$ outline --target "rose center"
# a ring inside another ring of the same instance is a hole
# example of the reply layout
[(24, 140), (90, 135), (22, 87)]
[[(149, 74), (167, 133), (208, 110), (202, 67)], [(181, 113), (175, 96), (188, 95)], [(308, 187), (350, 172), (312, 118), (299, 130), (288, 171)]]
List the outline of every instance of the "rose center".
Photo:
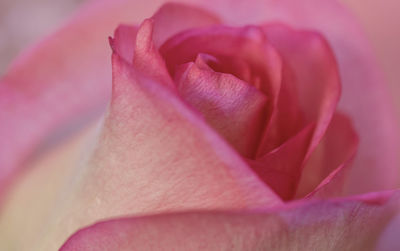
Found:
[(186, 31), (172, 37), (161, 46), (160, 52), (164, 59), (169, 72), (174, 80), (183, 99), (202, 114), (206, 121), (238, 151), (247, 158), (252, 158), (256, 156), (259, 143), (271, 114), (275, 96), (278, 88), (274, 65), (276, 53), (268, 44), (261, 28), (253, 26), (238, 28), (220, 26), (206, 29), (195, 29)]

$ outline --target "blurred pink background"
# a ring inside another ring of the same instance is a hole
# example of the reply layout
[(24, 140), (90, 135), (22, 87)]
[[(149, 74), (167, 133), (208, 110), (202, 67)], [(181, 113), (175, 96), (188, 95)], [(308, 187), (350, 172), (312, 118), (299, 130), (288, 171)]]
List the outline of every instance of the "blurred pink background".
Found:
[[(0, 76), (4, 73), (12, 60), (22, 49), (31, 44), (58, 27), (70, 14), (82, 4), (86, 0), (36, 0), (32, 1), (24, 0), (1, 0), (0, 5)], [(350, 7), (351, 11), (358, 17), (375, 52), (376, 56), (389, 84), (390, 89), (397, 107), (398, 114), (400, 119), (400, 28), (400, 15), (399, 17), (400, 4), (400, 0), (340, 0), (341, 2)]]

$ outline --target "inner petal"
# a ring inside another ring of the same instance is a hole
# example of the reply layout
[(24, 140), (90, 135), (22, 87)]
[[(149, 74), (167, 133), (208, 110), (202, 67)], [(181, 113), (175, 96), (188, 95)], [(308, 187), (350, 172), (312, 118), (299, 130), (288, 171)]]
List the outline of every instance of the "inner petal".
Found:
[(169, 72), (172, 76), (176, 74), (177, 67), (183, 64), (195, 61), (197, 56), (202, 53), (211, 55), (218, 59), (218, 64), (210, 63), (209, 66), (218, 72), (229, 73), (247, 82), (259, 87), (260, 90), (269, 97), (268, 103), (274, 104), (278, 95), (281, 81), (281, 62), (280, 57), (273, 47), (269, 44), (263, 31), (260, 27), (252, 26), (248, 26), (239, 28), (220, 26), (214, 26), (209, 28), (197, 29), (193, 29), (177, 34), (165, 42), (160, 48), (160, 52), (164, 59)]
[(209, 67), (207, 63), (213, 62), (217, 62), (212, 56), (199, 55), (194, 63), (192, 62), (179, 66), (176, 76), (176, 81), (180, 94), (185, 100), (202, 114), (210, 126), (211, 126), (222, 136), (240, 153), (244, 156), (250, 158), (254, 157), (268, 114), (267, 107), (267, 97), (255, 87), (239, 79), (231, 74), (216, 72)]

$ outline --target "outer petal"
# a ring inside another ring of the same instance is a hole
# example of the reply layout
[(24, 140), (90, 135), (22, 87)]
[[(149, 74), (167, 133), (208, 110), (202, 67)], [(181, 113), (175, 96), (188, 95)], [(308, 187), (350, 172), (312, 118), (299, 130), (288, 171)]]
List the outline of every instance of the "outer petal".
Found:
[(53, 144), (70, 132), (75, 130), (103, 112), (108, 99), (111, 87), (111, 74), (109, 46), (106, 39), (120, 22), (138, 22), (147, 16), (151, 16), (155, 10), (156, 6), (148, 6), (136, 0), (128, 9), (124, 1), (98, 1), (87, 6), (60, 30), (22, 55), (10, 68), (0, 82), (0, 150), (0, 191), (6, 186), (5, 181), (10, 182), (9, 176), (31, 156), (40, 152)]
[(399, 83), (400, 75), (398, 70), (398, 66), (400, 55), (399, 45), (400, 43), (400, 30), (397, 28), (400, 22), (398, 11), (400, 7), (400, 2), (396, 0), (379, 1), (369, 0), (365, 1), (351, 0), (340, 0), (343, 5), (348, 6), (360, 21), (366, 32), (368, 38), (371, 42), (373, 48), (376, 53), (380, 63), (383, 67), (385, 72), (385, 76), (391, 88), (390, 89), (392, 96), (397, 106), (397, 115), (400, 116), (400, 97), (399, 99), (400, 87)]
[[(129, 23), (138, 24), (154, 13), (164, 0), (146, 2), (117, 0), (113, 1), (103, 0), (90, 3), (78, 13), (61, 29), (23, 54), (14, 63), (0, 81), (0, 150), (0, 194), (11, 180), (9, 176), (13, 174), (33, 156), (41, 153), (56, 143), (62, 138), (79, 129), (102, 113), (109, 98), (111, 86), (111, 75), (108, 43), (106, 39), (120, 23)], [(212, 16), (201, 10), (197, 12), (195, 8), (183, 7), (190, 10), (191, 14), (198, 14), (191, 26), (201, 25), (202, 16), (210, 22)], [(135, 32), (124, 26), (116, 34), (133, 37)], [(168, 6), (164, 8), (179, 8)], [(186, 23), (183, 27), (189, 27)]]
[[(138, 29), (137, 27), (129, 25), (121, 25), (115, 30), (114, 34), (114, 38), (109, 37), (110, 44), (113, 49), (122, 58), (127, 62), (132, 62), (134, 54), (135, 48), (135, 46)], [(114, 42), (114, 41), (118, 41), (119, 42)]]
[(384, 228), (394, 217), (400, 209), (400, 197), (398, 192), (394, 194), (373, 194), (360, 198), (294, 204), (266, 212), (238, 213), (198, 212), (119, 219), (101, 222), (78, 231), (62, 246), (61, 251), (88, 250), (189, 250), (333, 250), (374, 250), (378, 240)]
[[(63, 135), (66, 128), (70, 130), (86, 115), (79, 116), (82, 112), (103, 109), (109, 86), (110, 78), (107, 45), (103, 38), (109, 35), (119, 22), (137, 23), (150, 16), (165, 0), (142, 1), (117, 0), (113, 1), (105, 0), (91, 3), (61, 30), (44, 42), (31, 49), (16, 61), (1, 81), (0, 88), (0, 98), (1, 137), (8, 147), (2, 147), (0, 158), (2, 168), (0, 179), (3, 187), (6, 176), (24, 159), (37, 149), (38, 144), (46, 140), (51, 142), (48, 135)], [(195, 3), (223, 16), (224, 21), (234, 24), (243, 24), (276, 21), (282, 21), (296, 27), (315, 29), (323, 33), (331, 43), (338, 59), (344, 87), (342, 100), (339, 106), (354, 119), (356, 130), (361, 134), (360, 152), (355, 161), (355, 167), (348, 185), (348, 193), (393, 187), (398, 181), (398, 137), (387, 93), (364, 37), (352, 17), (334, 1), (305, 0), (301, 2), (293, 0), (255, 0), (251, 1), (223, 0), (204, 1), (196, 0), (184, 0), (185, 3)], [(369, 170), (368, 174), (359, 175), (366, 165)], [(67, 50), (71, 45), (75, 45), (74, 50)], [(363, 96), (358, 95), (359, 90), (363, 90)], [(59, 100), (63, 100), (62, 106), (57, 104)], [(82, 94), (82, 98), (78, 98), (77, 94)], [(56, 62), (63, 62), (58, 67)], [(373, 110), (374, 116), (369, 116)]]
[[(178, 98), (173, 89), (142, 76), (115, 53), (113, 59), (113, 93), (110, 108), (95, 150), (88, 162), (83, 162), (72, 171), (56, 197), (63, 200), (55, 200), (45, 211), (53, 213), (42, 218), (41, 225), (46, 232), (34, 232), (34, 236), (24, 236), (25, 231), (21, 230), (14, 245), (24, 244), (27, 239), (33, 242), (29, 244), (39, 250), (54, 250), (72, 233), (81, 227), (101, 219), (123, 215), (195, 209), (234, 209), (264, 208), (281, 203), (280, 199), (267, 187), (257, 177), (240, 157), (203, 121)], [(3, 238), (14, 235), (8, 231), (7, 224), (12, 225), (20, 219), (12, 212), (13, 205), (9, 205), (2, 217)], [(29, 200), (18, 206), (25, 207), (25, 203), (29, 204)]]

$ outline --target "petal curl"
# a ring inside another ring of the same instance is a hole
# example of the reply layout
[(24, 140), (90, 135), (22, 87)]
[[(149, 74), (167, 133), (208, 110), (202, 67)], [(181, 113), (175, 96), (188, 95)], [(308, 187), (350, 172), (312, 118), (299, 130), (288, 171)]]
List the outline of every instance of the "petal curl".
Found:
[(249, 65), (253, 75), (260, 76), (262, 85), (258, 87), (266, 94), (271, 104), (275, 103), (279, 92), (281, 77), (281, 61), (279, 56), (273, 47), (268, 42), (261, 28), (256, 26), (248, 26), (239, 28), (222, 26), (194, 29), (175, 35), (165, 42), (159, 51), (165, 60), (170, 74), (175, 76), (176, 67), (185, 63), (195, 61), (198, 54), (202, 53), (211, 55), (217, 58), (232, 57), (234, 61), (236, 58), (245, 62)]
[[(258, 149), (256, 161), (252, 162), (255, 170), (263, 179), (274, 184), (274, 189), (285, 199), (290, 199), (294, 196), (304, 164), (321, 140), (330, 122), (340, 95), (340, 80), (335, 59), (326, 41), (317, 33), (302, 31), (297, 31), (280, 24), (272, 24), (264, 28), (269, 42), (275, 47), (280, 54), (283, 62), (283, 77), (277, 103)], [(274, 181), (272, 170), (281, 177), (280, 182)]]
[(253, 86), (229, 74), (215, 72), (204, 63), (200, 63), (202, 56), (200, 54), (195, 63), (189, 63), (182, 66), (182, 74), (177, 74), (177, 83), (180, 95), (185, 100), (199, 111), (210, 125), (234, 147), (242, 155), (250, 158), (254, 157), (255, 152), (268, 115), (267, 108), (267, 97)]
[[(330, 121), (336, 107), (340, 94), (340, 79), (335, 58), (327, 42), (320, 34), (306, 31), (296, 31), (284, 25), (272, 24), (265, 27), (265, 31), (269, 42), (275, 47), (281, 56), (284, 63), (283, 69), (283, 77), (281, 91), (279, 95), (278, 102), (271, 124), (272, 130), (267, 132), (266, 136), (263, 140), (266, 146), (261, 145), (259, 149), (259, 156), (266, 153), (271, 150), (283, 143), (287, 138), (280, 136), (281, 130), (286, 137), (292, 136), (287, 131), (293, 131), (293, 126), (298, 126), (296, 133), (310, 123), (315, 122), (315, 129), (307, 150), (305, 158), (307, 158), (320, 141)], [(288, 121), (283, 117), (287, 117), (288, 106), (295, 106), (302, 115), (301, 121)]]
[(115, 219), (102, 222), (87, 227), (77, 232), (62, 246), (61, 251), (86, 250), (158, 250), (162, 249), (175, 250), (327, 250), (374, 250), (385, 227), (395, 220), (395, 216), (400, 208), (400, 199), (399, 192), (393, 193), (371, 194), (362, 198), (355, 198), (343, 200), (321, 201), (316, 201), (305, 203), (290, 204), (284, 207), (264, 212), (191, 212), (186, 213)]
[(117, 28), (114, 32), (114, 36), (113, 38), (109, 37), (110, 45), (117, 54), (127, 62), (132, 62), (134, 54), (135, 48), (136, 39), (138, 30), (138, 27), (133, 26), (129, 25), (121, 25), (117, 27)]
[(281, 196), (285, 200), (291, 200), (295, 194), (300, 177), (303, 165), (305, 154), (306, 156), (309, 143), (315, 130), (315, 123), (311, 123), (298, 133), (283, 144), (267, 154), (255, 160), (248, 160), (248, 162), (252, 168), (263, 181), (274, 189), (275, 192)]
[(345, 182), (348, 175), (352, 167), (352, 162), (356, 154), (359, 140), (358, 136), (353, 127), (351, 121), (346, 115), (336, 112), (333, 117), (331, 122), (322, 140), (315, 150), (306, 164), (301, 177), (299, 185), (296, 192), (296, 197), (300, 198), (305, 196), (310, 197), (327, 197), (342, 196)]

